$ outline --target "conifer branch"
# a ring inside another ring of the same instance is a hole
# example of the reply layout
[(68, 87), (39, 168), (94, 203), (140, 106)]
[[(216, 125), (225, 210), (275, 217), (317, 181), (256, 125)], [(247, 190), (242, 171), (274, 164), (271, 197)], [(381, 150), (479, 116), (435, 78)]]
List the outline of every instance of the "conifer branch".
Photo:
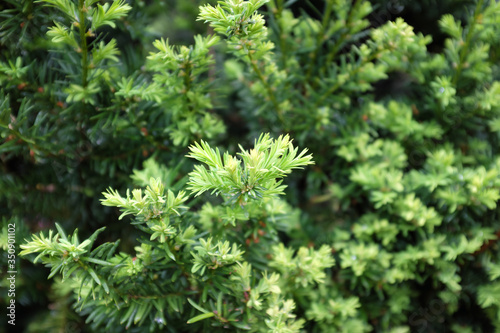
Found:
[(80, 38), (80, 51), (82, 58), (81, 62), (82, 66), (82, 87), (86, 88), (88, 83), (88, 71), (89, 67), (88, 62), (88, 49), (87, 42), (86, 19), (86, 13), (88, 10), (85, 6), (85, 0), (78, 0), (78, 26)]

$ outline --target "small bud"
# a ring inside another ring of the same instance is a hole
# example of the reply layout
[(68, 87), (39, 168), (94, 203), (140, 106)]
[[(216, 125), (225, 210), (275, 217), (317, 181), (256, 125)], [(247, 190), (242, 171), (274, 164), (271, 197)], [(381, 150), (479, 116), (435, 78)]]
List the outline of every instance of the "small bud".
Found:
[(42, 87), (38, 87), (37, 91), (40, 93), (43, 93), (44, 92), (44, 88)]
[(419, 114), (419, 110), (417, 108), (413, 103), (411, 106), (412, 110), (412, 112), (414, 115), (418, 115)]
[(18, 84), (17, 88), (19, 89), (17, 90), (23, 90), (27, 85), (27, 84), (23, 82), (23, 83)]

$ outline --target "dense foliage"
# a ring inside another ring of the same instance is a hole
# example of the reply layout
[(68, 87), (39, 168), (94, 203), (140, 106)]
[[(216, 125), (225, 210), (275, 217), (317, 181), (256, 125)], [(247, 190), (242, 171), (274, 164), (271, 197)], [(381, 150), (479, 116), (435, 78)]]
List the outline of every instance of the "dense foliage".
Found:
[[(403, 1), (329, 0), (310, 2), (275, 0), (227, 0), (219, 2), (142, 0), (7, 0), (0, 5), (0, 162), (0, 196), (2, 265), (6, 264), (15, 224), (17, 326), (29, 332), (65, 331), (98, 332), (210, 332), (214, 331), (293, 332), (488, 332), (500, 330), (500, 266), (499, 257), (500, 141), (500, 3), (496, 1)], [(19, 321), (24, 310), (35, 309), (36, 315)], [(13, 298), (4, 293), (2, 308)], [(2, 286), (8, 286), (7, 274), (2, 272)], [(48, 270), (29, 262), (44, 263)]]

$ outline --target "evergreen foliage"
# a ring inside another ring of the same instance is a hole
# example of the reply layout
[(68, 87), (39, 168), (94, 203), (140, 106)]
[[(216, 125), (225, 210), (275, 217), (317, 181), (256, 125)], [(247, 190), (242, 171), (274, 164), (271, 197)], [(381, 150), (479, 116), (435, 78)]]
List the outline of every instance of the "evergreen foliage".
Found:
[[(313, 3), (278, 0), (227, 0), (216, 3), (126, 0), (9, 0), (0, 5), (0, 137), (0, 195), (2, 264), (6, 263), (10, 236), (7, 225), (16, 225), (17, 271), (16, 303), (20, 306), (44, 306), (51, 301), (51, 316), (30, 317), (26, 332), (62, 331), (71, 327), (87, 332), (213, 332), (420, 332), (425, 331), (488, 332), (500, 329), (499, 201), (500, 197), (500, 90), (498, 61), (500, 52), (500, 3), (496, 1), (443, 1), (450, 5), (431, 7), (432, 1), (415, 2), (326, 0)], [(418, 30), (409, 23), (425, 4), (431, 6), (423, 17), (436, 31)], [(19, 257), (47, 266), (45, 271)], [(181, 31), (194, 35), (183, 41)]]

